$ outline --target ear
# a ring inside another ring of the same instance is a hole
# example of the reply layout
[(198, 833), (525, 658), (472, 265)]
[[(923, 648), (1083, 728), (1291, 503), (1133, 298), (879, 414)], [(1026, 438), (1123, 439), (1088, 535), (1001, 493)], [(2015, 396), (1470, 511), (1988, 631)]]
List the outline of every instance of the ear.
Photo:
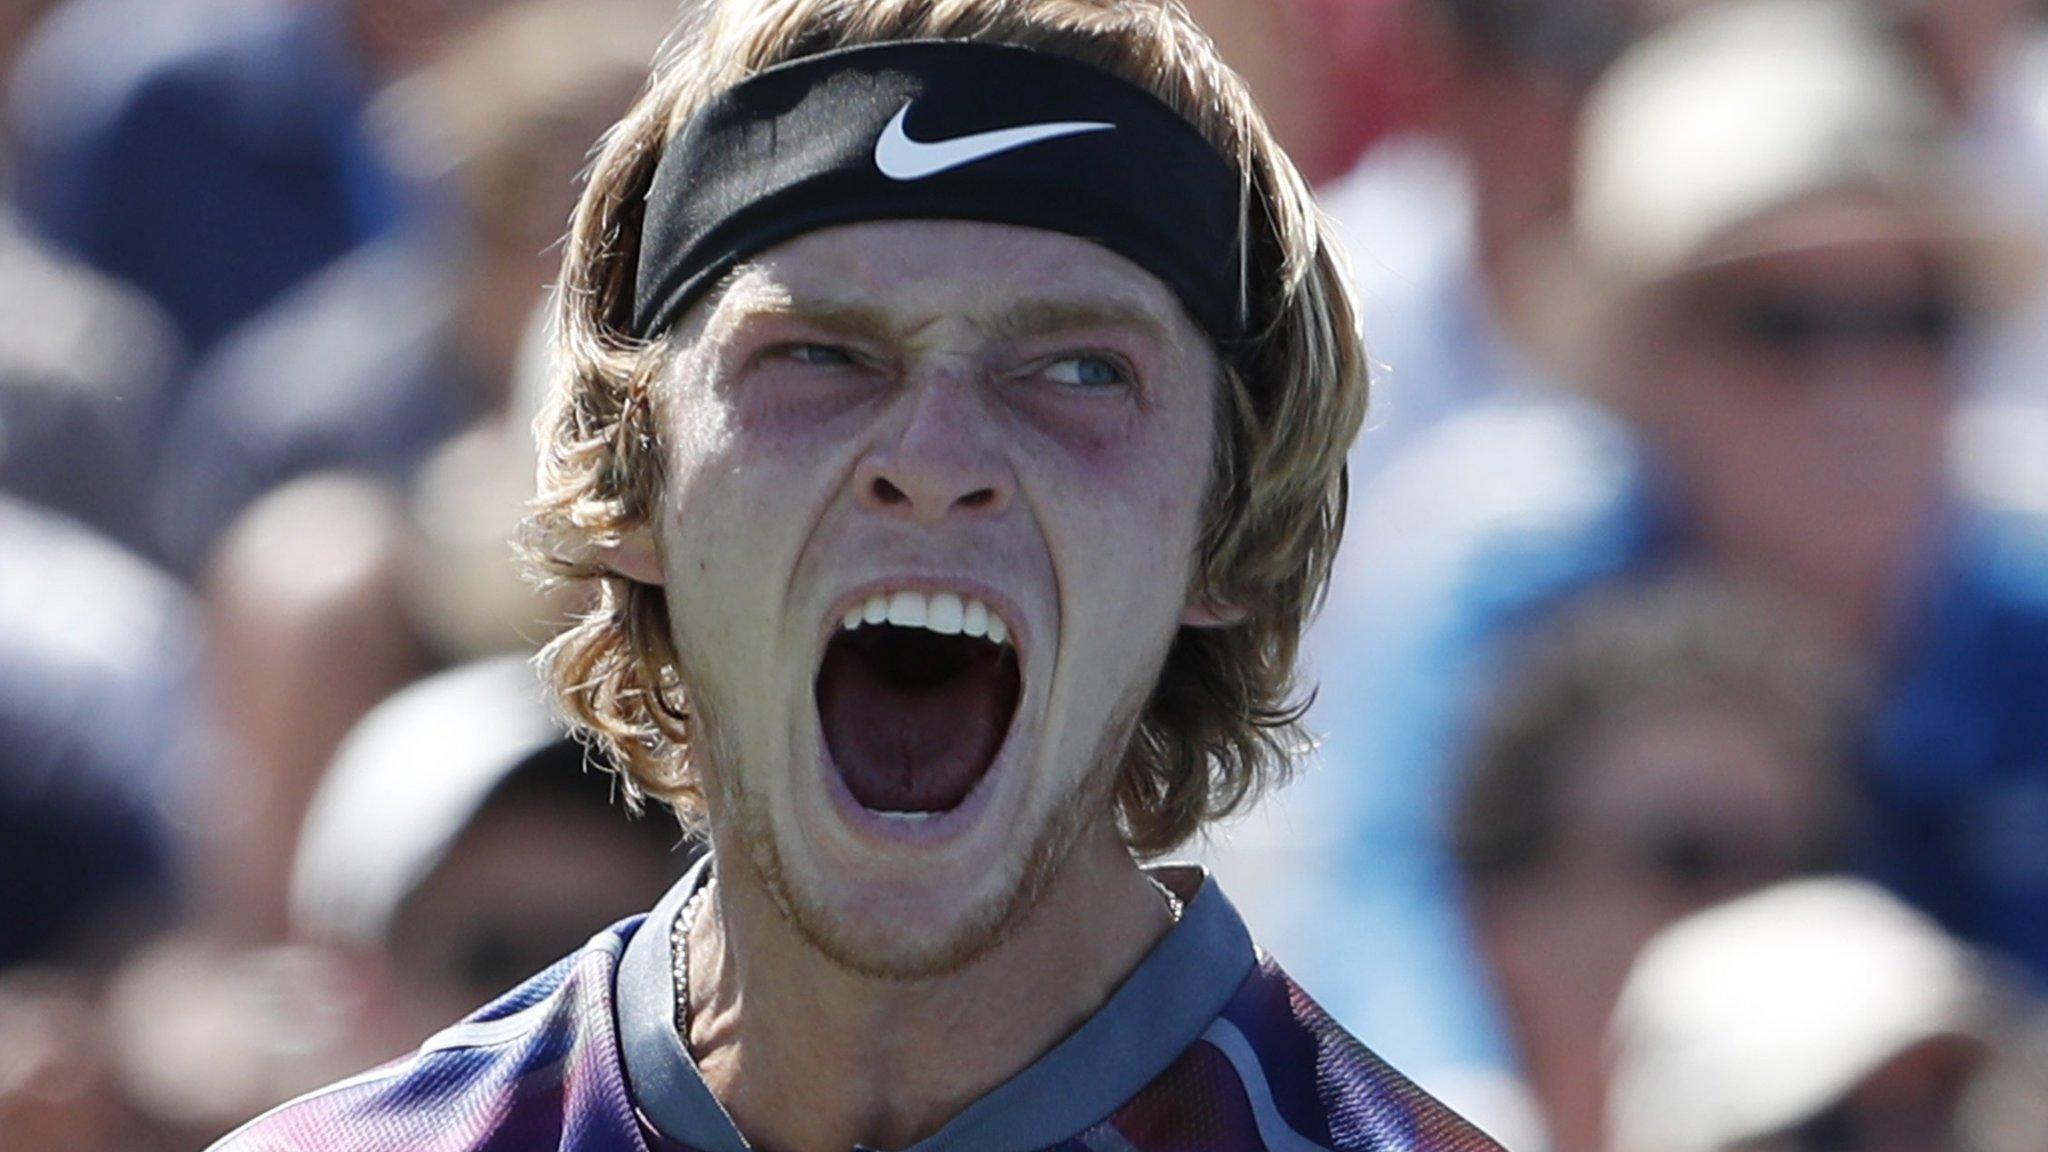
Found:
[(1230, 602), (1197, 591), (1190, 598), (1181, 615), (1181, 624), (1187, 627), (1210, 628), (1222, 628), (1236, 626), (1248, 620), (1251, 614), (1246, 610)]
[(637, 582), (654, 586), (665, 586), (660, 551), (654, 534), (650, 526), (642, 525), (624, 533), (617, 544), (603, 550), (601, 555), (605, 564), (615, 572)]

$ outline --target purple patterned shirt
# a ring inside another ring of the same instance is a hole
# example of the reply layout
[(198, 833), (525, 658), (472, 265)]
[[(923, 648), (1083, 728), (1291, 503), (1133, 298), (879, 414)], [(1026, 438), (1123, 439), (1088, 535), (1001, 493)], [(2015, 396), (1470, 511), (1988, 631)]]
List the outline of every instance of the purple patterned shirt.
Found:
[[(1252, 942), (1241, 920), (1214, 882), (1203, 876), (1181, 919), (1095, 1014), (1057, 1046), (908, 1152), (1498, 1152), (1498, 1146), (1393, 1070), (1340, 1028)], [(700, 865), (651, 912), (602, 932), (583, 949), (392, 1063), (286, 1104), (228, 1136), (213, 1152), (747, 1152), (747, 1145), (700, 1078), (674, 1025), (675, 972), (668, 928), (709, 871)]]

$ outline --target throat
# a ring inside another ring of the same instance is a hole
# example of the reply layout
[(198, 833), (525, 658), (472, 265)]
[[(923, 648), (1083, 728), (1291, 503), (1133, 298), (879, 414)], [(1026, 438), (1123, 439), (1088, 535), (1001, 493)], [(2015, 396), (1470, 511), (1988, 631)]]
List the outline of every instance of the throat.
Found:
[(1122, 867), (1105, 870), (1103, 861), (1070, 860), (1016, 935), (974, 965), (944, 976), (917, 980), (878, 979), (848, 972), (809, 947), (764, 891), (751, 898), (727, 886), (716, 900), (700, 900), (696, 917), (678, 916), (678, 1014), (681, 1034), (706, 1085), (750, 1145), (793, 1152), (845, 1152), (849, 1147), (903, 1148), (929, 1138), (980, 1099), (1034, 1063), (1100, 1010), (1172, 924), (1159, 888), (1133, 864), (1111, 828), (1110, 842)]

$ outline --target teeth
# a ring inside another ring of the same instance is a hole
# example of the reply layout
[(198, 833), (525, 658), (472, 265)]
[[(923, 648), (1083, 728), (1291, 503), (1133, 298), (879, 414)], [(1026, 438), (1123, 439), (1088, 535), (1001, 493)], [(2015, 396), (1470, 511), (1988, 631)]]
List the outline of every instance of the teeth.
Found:
[(901, 627), (917, 627), (948, 635), (962, 634), (985, 638), (998, 645), (1008, 643), (1008, 627), (983, 602), (951, 593), (926, 594), (906, 591), (893, 594), (875, 594), (857, 607), (849, 609), (842, 618), (842, 629), (851, 631), (866, 625), (886, 623)]
[(923, 595), (912, 592), (899, 592), (890, 599), (888, 606), (888, 622), (899, 627), (924, 627), (927, 620), (927, 600)]
[(940, 814), (930, 811), (905, 811), (871, 810), (876, 815), (886, 820), (904, 823), (920, 823)]

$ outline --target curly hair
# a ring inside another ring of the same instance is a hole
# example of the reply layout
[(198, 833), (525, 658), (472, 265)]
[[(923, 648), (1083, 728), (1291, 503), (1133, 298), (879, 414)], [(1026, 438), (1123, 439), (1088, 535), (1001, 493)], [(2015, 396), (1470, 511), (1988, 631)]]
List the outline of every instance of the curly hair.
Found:
[(1234, 626), (1180, 629), (1123, 756), (1114, 792), (1120, 831), (1138, 855), (1165, 852), (1287, 777), (1306, 738), (1300, 722), (1308, 700), (1296, 679), (1297, 647), (1327, 583), (1344, 516), (1344, 457), (1365, 415), (1367, 362), (1340, 252), (1304, 181), (1261, 119), (1249, 92), (1175, 0), (710, 0), (677, 31), (638, 102), (600, 144), (572, 222), (554, 318), (556, 358), (548, 401), (537, 422), (539, 489), (526, 529), (528, 555), (544, 575), (585, 589), (590, 607), (539, 656), (564, 717), (624, 771), (629, 799), (652, 796), (672, 804), (686, 824), (701, 825), (704, 797), (690, 754), (695, 723), (661, 588), (634, 581), (607, 566), (607, 550), (650, 521), (663, 483), (660, 433), (649, 395), (671, 359), (667, 346), (629, 336), (644, 200), (669, 137), (713, 95), (768, 67), (830, 49), (893, 40), (932, 38), (1007, 43), (1079, 59), (1151, 91), (1193, 124), (1242, 174), (1243, 300), (1253, 321), (1252, 338), (1224, 361), (1220, 424), (1196, 570), (1203, 594), (1246, 614)]

